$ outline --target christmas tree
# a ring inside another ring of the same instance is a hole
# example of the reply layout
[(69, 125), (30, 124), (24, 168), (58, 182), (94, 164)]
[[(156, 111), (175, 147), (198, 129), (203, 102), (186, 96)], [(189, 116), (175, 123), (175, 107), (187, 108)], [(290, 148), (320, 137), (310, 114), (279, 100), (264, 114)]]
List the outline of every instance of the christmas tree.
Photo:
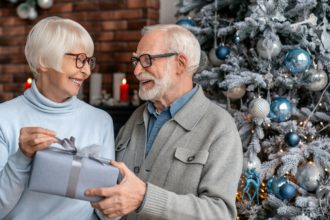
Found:
[(330, 219), (330, 181), (329, 177), (330, 165), (330, 90), (329, 82), (330, 64), (330, 26), (328, 22), (330, 15), (330, 0), (218, 0), (180, 0), (178, 4), (178, 17), (177, 24), (185, 26), (197, 37), (203, 50), (200, 68), (194, 77), (195, 81), (203, 86), (207, 95), (230, 112), (235, 120), (241, 136), (244, 150), (244, 165), (237, 193), (237, 207), (240, 219)]

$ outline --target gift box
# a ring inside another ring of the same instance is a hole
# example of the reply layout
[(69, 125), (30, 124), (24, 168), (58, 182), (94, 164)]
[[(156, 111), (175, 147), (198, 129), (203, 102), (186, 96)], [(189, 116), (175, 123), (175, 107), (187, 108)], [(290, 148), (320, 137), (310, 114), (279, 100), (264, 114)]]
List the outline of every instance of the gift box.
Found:
[[(102, 197), (96, 196), (85, 196), (84, 194), (87, 189), (101, 187), (110, 187), (116, 185), (119, 173), (118, 169), (109, 164), (110, 161), (94, 156), (94, 154), (82, 153), (76, 150), (76, 148), (73, 150), (53, 148), (48, 148), (37, 152), (34, 158), (32, 168), (29, 184), (29, 190), (45, 193), (53, 194), (82, 200), (93, 201), (98, 201), (102, 199)], [(94, 147), (86, 148), (87, 149), (91, 149)]]

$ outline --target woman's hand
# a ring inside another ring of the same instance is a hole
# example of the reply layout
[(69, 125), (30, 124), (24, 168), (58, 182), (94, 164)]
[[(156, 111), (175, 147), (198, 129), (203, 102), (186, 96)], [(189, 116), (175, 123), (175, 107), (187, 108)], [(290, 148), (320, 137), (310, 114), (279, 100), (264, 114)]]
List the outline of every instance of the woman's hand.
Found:
[(19, 141), (19, 147), (25, 156), (32, 158), (36, 152), (37, 151), (45, 148), (54, 143), (57, 141), (55, 137), (56, 133), (50, 130), (44, 128), (36, 127), (23, 127), (25, 128), (21, 128), (20, 132)]

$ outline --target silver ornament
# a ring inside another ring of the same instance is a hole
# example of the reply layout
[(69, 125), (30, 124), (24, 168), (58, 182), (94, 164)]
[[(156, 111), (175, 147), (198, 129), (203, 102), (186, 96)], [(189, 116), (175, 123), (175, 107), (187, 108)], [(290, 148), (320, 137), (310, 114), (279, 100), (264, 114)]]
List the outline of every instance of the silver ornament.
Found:
[(258, 52), (259, 56), (260, 56), (263, 58), (268, 59), (272, 58), (276, 56), (281, 52), (282, 46), (282, 45), (278, 37), (277, 36), (273, 39), (260, 38), (259, 40), (258, 40), (256, 48)]
[(253, 168), (259, 173), (260, 173), (261, 167), (261, 162), (259, 158), (257, 156), (255, 157), (250, 161), (247, 155), (246, 154), (243, 158), (243, 173), (248, 169), (253, 169)]
[(229, 98), (235, 100), (235, 99), (239, 99), (243, 97), (244, 96), (246, 92), (246, 87), (244, 83), (243, 85), (235, 87), (232, 88), (227, 91), (223, 92), (224, 95)]
[(38, 15), (38, 14), (35, 8), (34, 7), (30, 7), (28, 14), (29, 14), (29, 19), (32, 20), (36, 19)]
[(38, 0), (38, 4), (40, 8), (41, 6), (41, 8), (46, 9), (50, 8), (53, 4), (53, 0)]
[(292, 218), (292, 220), (311, 220), (311, 219), (303, 214), (304, 215), (295, 216), (297, 217)]
[(316, 164), (312, 162), (308, 162), (308, 163), (304, 165), (299, 168), (296, 177), (297, 177), (297, 181), (299, 185), (300, 186), (309, 192), (315, 192), (319, 185), (319, 183), (323, 175), (323, 170), (319, 168)]
[(313, 69), (309, 69), (307, 73), (305, 73), (302, 80), (306, 83), (306, 88), (312, 91), (320, 91), (324, 89), (327, 86), (328, 82), (328, 76), (326, 72), (322, 70)]
[(249, 111), (253, 117), (260, 118), (264, 118), (269, 114), (270, 108), (270, 104), (265, 99), (261, 98), (255, 98), (257, 99), (252, 100), (250, 104), (249, 105)]
[(219, 66), (224, 63), (224, 61), (219, 59), (216, 55), (216, 48), (212, 48), (209, 52), (208, 57), (209, 55), (209, 59), (213, 66)]
[(22, 19), (26, 19), (30, 17), (29, 16), (30, 6), (26, 3), (22, 3), (17, 7), (16, 11), (17, 15)]

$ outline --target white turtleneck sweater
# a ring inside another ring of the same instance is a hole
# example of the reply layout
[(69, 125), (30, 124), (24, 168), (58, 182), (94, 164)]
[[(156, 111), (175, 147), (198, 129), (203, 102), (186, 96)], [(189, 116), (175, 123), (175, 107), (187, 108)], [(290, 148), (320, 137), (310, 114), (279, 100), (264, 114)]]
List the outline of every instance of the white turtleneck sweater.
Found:
[(105, 112), (89, 105), (74, 97), (72, 97), (63, 103), (57, 103), (48, 99), (39, 92), (34, 81), (31, 88), (26, 90), (24, 94), (12, 100), (0, 104), (0, 219), (21, 220), (31, 219), (36, 220), (93, 220), (97, 218), (89, 202), (71, 199), (63, 197), (30, 191), (27, 188), (29, 178), (31, 171), (31, 164), (32, 160), (24, 156), (22, 152), (19, 150), (18, 143), (20, 128), (25, 127), (42, 127), (55, 131), (58, 138), (68, 138), (72, 136), (76, 138), (76, 144), (77, 148), (82, 148), (89, 145), (95, 144), (103, 146), (102, 157), (114, 159), (114, 144), (113, 123), (111, 117)]

